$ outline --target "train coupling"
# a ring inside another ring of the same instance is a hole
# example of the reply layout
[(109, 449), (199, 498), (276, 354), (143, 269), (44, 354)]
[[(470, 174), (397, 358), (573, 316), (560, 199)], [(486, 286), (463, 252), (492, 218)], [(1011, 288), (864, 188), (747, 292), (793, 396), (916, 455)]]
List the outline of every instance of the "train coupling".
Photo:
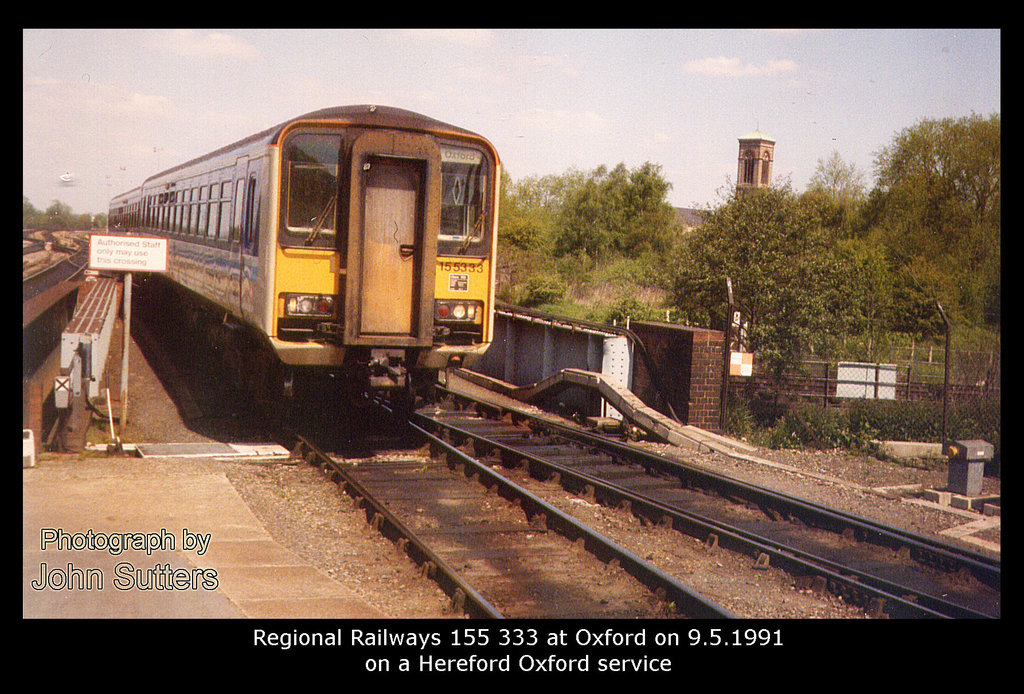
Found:
[(336, 322), (321, 322), (317, 324), (317, 330), (319, 334), (334, 336), (340, 336), (343, 332), (343, 324)]
[(405, 363), (406, 359), (405, 350), (397, 349), (372, 349), (369, 364), (370, 373), (369, 378), (370, 389), (384, 389), (405, 388), (408, 377), (408, 373)]

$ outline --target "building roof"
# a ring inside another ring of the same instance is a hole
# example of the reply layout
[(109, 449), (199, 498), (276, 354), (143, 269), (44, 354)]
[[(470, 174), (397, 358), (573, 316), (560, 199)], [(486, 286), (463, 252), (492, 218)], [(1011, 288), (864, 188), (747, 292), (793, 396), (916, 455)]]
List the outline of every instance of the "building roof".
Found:
[(774, 143), (775, 139), (768, 135), (758, 130), (755, 130), (737, 138), (741, 141), (762, 140)]
[(703, 220), (698, 211), (692, 208), (674, 207), (677, 221), (686, 229), (696, 227), (701, 225)]

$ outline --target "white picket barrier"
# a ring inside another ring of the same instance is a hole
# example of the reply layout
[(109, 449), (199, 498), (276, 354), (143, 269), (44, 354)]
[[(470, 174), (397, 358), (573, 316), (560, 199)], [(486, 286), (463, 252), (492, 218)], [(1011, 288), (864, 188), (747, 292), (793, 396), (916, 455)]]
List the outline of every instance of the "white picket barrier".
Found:
[(23, 429), (23, 468), (28, 468), (35, 467), (35, 460), (36, 454), (35, 449), (34, 432), (30, 429)]

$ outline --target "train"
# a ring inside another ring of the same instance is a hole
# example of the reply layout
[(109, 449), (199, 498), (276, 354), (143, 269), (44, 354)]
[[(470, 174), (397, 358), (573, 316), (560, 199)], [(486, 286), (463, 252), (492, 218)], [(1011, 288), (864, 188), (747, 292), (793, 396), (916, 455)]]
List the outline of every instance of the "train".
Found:
[(152, 176), (109, 202), (108, 233), (166, 238), (168, 243), (167, 272), (147, 279), (171, 284), (174, 315), (200, 331), (206, 348), (217, 352), (227, 371), (258, 398), (295, 395), (295, 384), (330, 380), (354, 392), (387, 392), (397, 402), (410, 403), (451, 367), (468, 366), (482, 355), (492, 341), (499, 191), (501, 164), (493, 145), (482, 136), (411, 111), (387, 106), (360, 105), (328, 108), (304, 114)]

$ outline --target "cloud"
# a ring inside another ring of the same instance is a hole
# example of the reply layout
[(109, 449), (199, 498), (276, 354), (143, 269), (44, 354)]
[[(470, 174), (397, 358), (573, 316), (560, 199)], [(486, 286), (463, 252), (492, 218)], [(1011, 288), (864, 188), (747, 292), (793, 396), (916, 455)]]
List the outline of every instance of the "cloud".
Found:
[(178, 29), (159, 32), (152, 35), (148, 43), (153, 48), (183, 56), (196, 57), (223, 57), (243, 59), (258, 58), (259, 52), (253, 45), (227, 34), (215, 32), (203, 34), (195, 30)]
[(165, 96), (126, 91), (110, 85), (83, 80), (78, 82), (48, 78), (26, 78), (23, 83), (23, 112), (27, 121), (32, 120), (44, 125), (55, 120), (65, 119), (72, 121), (77, 118), (102, 116), (109, 117), (167, 117), (173, 107)]
[(791, 60), (770, 60), (760, 64), (744, 63), (738, 58), (715, 57), (685, 62), (684, 68), (688, 73), (730, 77), (763, 76), (791, 72), (798, 69), (797, 63)]

